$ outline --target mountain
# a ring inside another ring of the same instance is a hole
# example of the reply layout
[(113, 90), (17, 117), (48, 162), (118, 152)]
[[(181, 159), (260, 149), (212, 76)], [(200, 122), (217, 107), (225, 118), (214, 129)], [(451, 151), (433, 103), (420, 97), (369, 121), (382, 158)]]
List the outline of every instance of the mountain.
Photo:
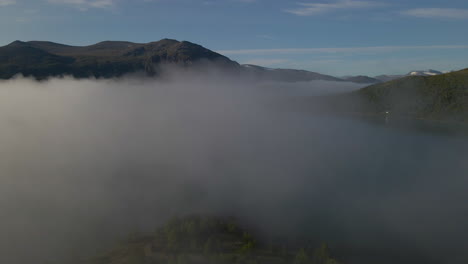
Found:
[(344, 77), (343, 80), (356, 83), (368, 84), (372, 84), (382, 82), (378, 79), (366, 76), (359, 75), (361, 76), (352, 76)]
[(314, 72), (307, 71), (303, 70), (287, 69), (276, 69), (263, 67), (249, 64), (244, 64), (246, 65), (241, 65), (243, 74), (249, 77), (264, 80), (276, 81), (287, 82), (304, 82), (316, 80), (337, 81), (343, 82), (344, 80), (335, 77)]
[(88, 46), (72, 46), (43, 41), (32, 41), (28, 42), (16, 41), (6, 46), (0, 47), (0, 79), (7, 79), (21, 73), (26, 76), (32, 76), (38, 79), (43, 79), (51, 76), (70, 75), (77, 77), (113, 77), (136, 72), (144, 72), (149, 75), (154, 75), (158, 73), (158, 66), (165, 64), (172, 64), (186, 67), (193, 66), (203, 63), (213, 63), (216, 67), (239, 70), (239, 65), (228, 58), (196, 44), (186, 41), (179, 41), (168, 39), (144, 44), (118, 41), (107, 41)]
[(323, 244), (316, 248), (291, 246), (287, 246), (284, 240), (280, 245), (264, 243), (238, 224), (235, 220), (222, 218), (193, 216), (181, 219), (172, 219), (167, 224), (148, 234), (134, 234), (114, 248), (107, 252), (86, 262), (90, 264), (147, 264), (166, 263), (189, 264), (247, 264), (251, 263), (262, 264), (287, 264), (291, 263), (304, 264), (336, 264), (340, 263), (331, 256), (327, 245)]
[(180, 41), (169, 39), (165, 39), (145, 44), (122, 41), (106, 41), (87, 46), (74, 46), (45, 41), (30, 41), (26, 42), (16, 41), (0, 48), (0, 79), (8, 79), (18, 74), (43, 79), (53, 76), (71, 75), (78, 78), (94, 77), (99, 78), (108, 78), (121, 76), (130, 73), (144, 72), (148, 75), (153, 76), (159, 73), (161, 65), (168, 64), (194, 68), (199, 65), (208, 63), (219, 69), (225, 69), (233, 73), (241, 73), (245, 76), (253, 79), (288, 82), (296, 82), (317, 80), (338, 81), (343, 81), (342, 79), (309, 71), (289, 69), (273, 69), (252, 65), (240, 65), (226, 57), (196, 44), (186, 41)]
[(283, 107), (289, 109), (294, 109), (298, 111), (321, 113), (328, 113), (375, 117), (381, 116), (398, 120), (425, 119), (451, 122), (463, 125), (468, 122), (468, 69), (432, 76), (410, 76), (383, 83), (374, 84), (353, 92), (332, 95), (300, 97), (285, 100)]
[(373, 77), (381, 82), (386, 82), (398, 79), (405, 77), (407, 76), (405, 75), (381, 75)]
[(443, 74), (442, 72), (434, 70), (429, 69), (429, 70), (416, 71), (412, 71), (407, 74), (406, 76), (433, 76)]
[(104, 78), (118, 77), (126, 74), (142, 72), (150, 76), (158, 75), (161, 70), (160, 66), (168, 64), (191, 68), (196, 68), (200, 65), (210, 64), (218, 69), (223, 69), (236, 74), (240, 73), (244, 76), (255, 80), (289, 82), (304, 82), (317, 80), (364, 83), (375, 83), (379, 80), (364, 76), (351, 77), (345, 80), (331, 76), (309, 71), (292, 69), (274, 69), (253, 65), (240, 65), (226, 57), (196, 44), (186, 41), (180, 41), (169, 39), (164, 39), (159, 41), (147, 43), (135, 43), (123, 41), (104, 41), (90, 46), (74, 46), (45, 41), (15, 41), (6, 46), (0, 47), (0, 79), (8, 79), (19, 74), (40, 79), (56, 76), (70, 75), (80, 79), (89, 77)]
[[(8, 79), (18, 74), (43, 79), (53, 76), (71, 75), (78, 78), (85, 78), (89, 77), (104, 78), (116, 77), (131, 73), (143, 72), (150, 76), (158, 75), (161, 70), (160, 66), (168, 64), (189, 68), (198, 68), (196, 66), (209, 64), (218, 69), (225, 69), (232, 73), (240, 73), (246, 77), (258, 80), (289, 82), (304, 82), (318, 80), (363, 83), (375, 83), (392, 80), (404, 77), (403, 75), (384, 75), (373, 78), (366, 76), (354, 76), (343, 79), (310, 71), (290, 69), (275, 69), (246, 64), (240, 65), (226, 57), (196, 44), (186, 41), (180, 41), (169, 39), (164, 39), (159, 41), (142, 44), (123, 41), (106, 41), (87, 46), (74, 46), (45, 41), (31, 41), (27, 42), (15, 41), (6, 46), (0, 47), (0, 79)], [(410, 76), (434, 76), (442, 73), (432, 70), (425, 71), (414, 71), (407, 74)]]
[(382, 75), (373, 77), (381, 82), (386, 82), (402, 78), (410, 76), (433, 76), (443, 74), (443, 72), (438, 71), (430, 69), (428, 70), (422, 70), (412, 71), (406, 74), (400, 75)]
[(463, 121), (468, 121), (468, 69), (459, 71), (431, 76), (411, 76), (380, 84), (371, 85), (362, 89), (357, 92), (369, 105), (372, 110), (378, 112), (388, 112), (392, 114), (421, 118)]

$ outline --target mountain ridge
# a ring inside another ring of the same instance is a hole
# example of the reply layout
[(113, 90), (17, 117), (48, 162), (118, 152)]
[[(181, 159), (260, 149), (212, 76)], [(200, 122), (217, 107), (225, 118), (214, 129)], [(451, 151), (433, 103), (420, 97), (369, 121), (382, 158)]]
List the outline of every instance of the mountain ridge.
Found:
[(155, 76), (159, 74), (159, 66), (166, 64), (173, 64), (178, 66), (195, 68), (199, 64), (208, 63), (213, 65), (217, 68), (228, 69), (236, 74), (240, 73), (247, 77), (264, 81), (301, 82), (320, 80), (341, 82), (345, 81), (359, 83), (374, 83), (378, 80), (365, 76), (358, 76), (345, 79), (310, 71), (294, 69), (273, 69), (250, 64), (241, 65), (227, 57), (194, 43), (187, 41), (180, 41), (168, 38), (148, 43), (139, 43), (124, 41), (102, 41), (91, 45), (77, 46), (64, 44), (48, 41), (21, 41), (17, 40), (0, 48), (0, 79), (9, 79), (19, 74), (40, 79), (45, 79), (56, 76), (70, 75), (76, 78), (111, 78), (139, 72), (144, 73), (149, 76)]
[(237, 74), (264, 81), (297, 82), (305, 82), (319, 80), (341, 82), (350, 82), (364, 84), (373, 84), (395, 80), (411, 76), (435, 76), (443, 73), (435, 70), (413, 71), (405, 75), (384, 75), (373, 77), (361, 75), (344, 77), (340, 78), (315, 72), (295, 69), (271, 68), (248, 64), (241, 65), (227, 57), (194, 43), (187, 41), (180, 41), (166, 38), (158, 41), (146, 43), (139, 43), (124, 41), (103, 41), (90, 45), (76, 46), (47, 41), (21, 41), (17, 40), (0, 48), (0, 79), (9, 79), (19, 74), (33, 77), (37, 79), (45, 79), (56, 76), (70, 75), (76, 78), (107, 78), (118, 77), (128, 74), (142, 72), (149, 76), (157, 76), (161, 71), (160, 66), (166, 64), (195, 68), (199, 65), (207, 63), (221, 69), (226, 69)]
[(427, 69), (429, 70), (415, 70), (411, 71), (406, 74), (394, 75), (380, 75), (373, 77), (376, 79), (380, 81), (381, 82), (385, 82), (392, 81), (398, 79), (404, 78), (410, 76), (434, 76), (442, 74), (444, 74), (444, 72), (439, 71), (431, 69)]
[(343, 82), (343, 79), (332, 76), (309, 71), (303, 70), (294, 69), (274, 68), (269, 68), (256, 65), (248, 64), (241, 65), (244, 74), (248, 76), (259, 78), (265, 80), (275, 81), (290, 82), (304, 82), (317, 80), (334, 81)]
[(367, 101), (372, 111), (379, 112), (385, 112), (398, 115), (403, 115), (412, 117), (439, 120), (443, 119), (464, 122), (468, 122), (468, 68), (459, 71), (431, 76), (410, 76), (379, 84), (372, 85), (361, 89), (355, 93)]
[(373, 84), (381, 82), (379, 79), (374, 78), (367, 76), (361, 75), (357, 75), (359, 76), (351, 76), (342, 78), (344, 79), (344, 80), (356, 83), (369, 84)]
[(174, 64), (184, 67), (209, 62), (221, 68), (239, 69), (239, 64), (220, 54), (205, 48), (203, 46), (186, 41), (180, 41), (169, 39), (164, 39), (159, 41), (142, 44), (122, 41), (105, 41), (86, 46), (73, 46), (45, 41), (15, 41), (0, 48), (0, 79), (8, 79), (18, 74), (43, 79), (54, 76), (69, 75), (79, 78), (93, 77), (100, 78), (118, 77), (129, 73), (144, 72), (148, 75), (157, 75), (158, 71), (157, 67), (163, 64)]

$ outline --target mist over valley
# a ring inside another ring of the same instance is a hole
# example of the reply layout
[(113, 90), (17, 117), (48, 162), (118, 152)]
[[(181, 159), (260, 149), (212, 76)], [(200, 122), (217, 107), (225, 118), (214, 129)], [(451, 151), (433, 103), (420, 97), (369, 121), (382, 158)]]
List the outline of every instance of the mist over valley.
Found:
[[(298, 110), (289, 103), (300, 97), (318, 103), (323, 96), (355, 93), (367, 85), (340, 81), (320, 80), (285, 82), (273, 80), (253, 81), (248, 77), (238, 77), (214, 67), (194, 71), (169, 67), (162, 78), (132, 76), (104, 79), (61, 77), (38, 81), (32, 78), (17, 77), (0, 82), (0, 175), (0, 234), (0, 263), (81, 263), (90, 257), (104, 251), (130, 233), (150, 232), (172, 218), (193, 215), (233, 216), (248, 224), (265, 240), (297, 241), (312, 245), (327, 242), (338, 261), (345, 263), (464, 263), (466, 256), (468, 214), (466, 204), (468, 141), (463, 133), (442, 133), (436, 128), (450, 125), (427, 121), (432, 129), (424, 129), (412, 122), (402, 127), (390, 116), (378, 114), (370, 118), (352, 117), (332, 111)], [(328, 110), (336, 106), (323, 99)]]

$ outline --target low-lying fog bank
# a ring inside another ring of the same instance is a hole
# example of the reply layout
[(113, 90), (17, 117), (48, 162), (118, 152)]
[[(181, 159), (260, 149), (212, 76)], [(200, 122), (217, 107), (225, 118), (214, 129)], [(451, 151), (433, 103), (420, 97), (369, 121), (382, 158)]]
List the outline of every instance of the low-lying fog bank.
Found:
[[(467, 192), (468, 146), (466, 138), (453, 138), (415, 131), (390, 129), (357, 120), (273, 110), (270, 101), (288, 95), (323, 93), (323, 87), (329, 85), (324, 92), (352, 90), (361, 87), (345, 83), (315, 82), (299, 84), (256, 84), (217, 75), (176, 75), (159, 81), (147, 79), (91, 80), (56, 79), (40, 82), (22, 78), (0, 82), (0, 263), (18, 264), (35, 263), (65, 263), (69, 260), (92, 254), (108, 246), (111, 241), (129, 232), (150, 230), (172, 216), (193, 213), (230, 214), (252, 222), (265, 232), (276, 235), (312, 237), (316, 241), (326, 241), (349, 257), (355, 254), (360, 261), (365, 256), (381, 262), (399, 260), (403, 263), (460, 263), (467, 260), (468, 230)], [(347, 253), (347, 248), (361, 249), (363, 253)]]

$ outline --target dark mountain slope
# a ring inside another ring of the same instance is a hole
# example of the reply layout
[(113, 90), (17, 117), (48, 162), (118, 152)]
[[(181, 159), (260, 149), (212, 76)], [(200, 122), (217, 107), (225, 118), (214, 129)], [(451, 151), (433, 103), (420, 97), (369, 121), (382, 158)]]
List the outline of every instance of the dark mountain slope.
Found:
[(181, 42), (174, 40), (164, 39), (160, 41), (144, 44), (125, 42), (107, 41), (88, 46), (71, 46), (51, 42), (39, 41), (24, 42), (16, 41), (6, 46), (0, 48), (0, 78), (7, 79), (17, 74), (21, 74), (39, 79), (60, 75), (72, 75), (76, 77), (113, 77), (135, 72), (144, 72), (150, 75), (158, 74), (158, 67), (162, 64), (175, 64), (183, 67), (194, 66), (199, 63), (210, 63), (219, 67), (239, 70), (239, 65), (226, 57), (198, 45), (185, 41)]
[(84, 56), (88, 55), (101, 56), (114, 56), (118, 55), (128, 48), (145, 45), (128, 42), (114, 41), (106, 41), (98, 43), (93, 45), (87, 46), (73, 46), (56, 43), (52, 42), (42, 41), (31, 41), (26, 43), (31, 46), (54, 54), (68, 56), (80, 55)]
[(370, 77), (366, 76), (350, 76), (352, 77), (348, 77), (344, 78), (344, 80), (356, 83), (371, 84), (380, 83), (381, 81), (375, 78)]
[(406, 77), (406, 75), (381, 75), (373, 77), (381, 82), (386, 82), (402, 78)]
[(52, 63), (69, 63), (74, 61), (69, 58), (56, 55), (32, 46), (27, 43), (19, 41), (14, 42), (1, 48), (0, 49), (0, 61), (6, 64), (16, 64), (19, 66), (31, 66), (31, 64)]
[(463, 121), (468, 121), (468, 69), (434, 76), (412, 76), (380, 84), (369, 86), (358, 91), (358, 94), (368, 102), (374, 111), (388, 111), (392, 113), (407, 115), (415, 117), (435, 119), (453, 119)]
[(330, 113), (361, 116), (393, 118), (399, 120), (424, 119), (454, 122), (462, 124), (468, 122), (468, 69), (434, 76), (411, 76), (383, 83), (371, 85), (354, 92), (334, 95), (320, 96), (300, 97), (289, 99), (285, 102), (283, 107), (300, 111), (322, 113)]
[(75, 58), (64, 56), (59, 56), (31, 46), (24, 42), (16, 41), (8, 45), (0, 48), (0, 78), (7, 79), (21, 72), (25, 75), (40, 76), (57, 75), (70, 70), (71, 66), (75, 61)]
[(342, 81), (344, 80), (335, 77), (314, 72), (307, 71), (303, 70), (287, 69), (272, 69), (254, 65), (247, 64), (242, 66), (242, 70), (246, 76), (250, 76), (254, 78), (265, 80), (279, 81), (286, 82), (303, 82), (317, 80), (338, 81)]

